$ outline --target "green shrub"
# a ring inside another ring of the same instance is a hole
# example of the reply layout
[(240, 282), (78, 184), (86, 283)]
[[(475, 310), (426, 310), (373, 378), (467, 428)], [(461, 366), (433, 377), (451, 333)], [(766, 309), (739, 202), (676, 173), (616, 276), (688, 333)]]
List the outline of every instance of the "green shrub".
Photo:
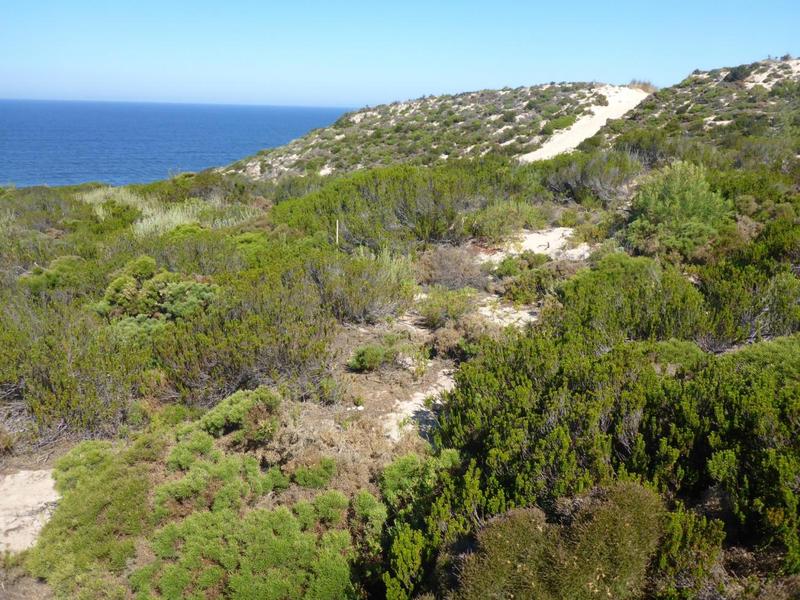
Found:
[(678, 162), (659, 171), (642, 184), (633, 201), (632, 221), (627, 229), (626, 238), (631, 247), (638, 251), (650, 254), (675, 253), (686, 259), (696, 258), (700, 250), (722, 233), (724, 228), (731, 223), (732, 209), (731, 203), (712, 190), (706, 178), (704, 169), (688, 163)]
[(94, 307), (99, 314), (113, 318), (122, 316), (157, 319), (176, 319), (185, 318), (211, 305), (218, 292), (218, 287), (207, 283), (186, 280), (178, 274), (164, 271), (157, 272), (155, 260), (148, 256), (142, 256), (128, 263), (124, 268), (121, 275), (114, 279), (107, 288), (102, 301)]
[(434, 329), (440, 328), (450, 321), (456, 321), (470, 310), (473, 303), (474, 291), (468, 288), (453, 291), (438, 287), (433, 287), (428, 290), (426, 297), (418, 303), (417, 309), (421, 316), (425, 326)]
[(235, 441), (265, 442), (269, 440), (277, 428), (277, 423), (274, 416), (280, 405), (280, 397), (268, 389), (263, 387), (252, 391), (240, 391), (233, 394), (218, 404), (198, 420), (198, 427), (216, 437), (235, 432)]
[(562, 329), (586, 340), (607, 344), (626, 339), (692, 339), (703, 334), (705, 330), (703, 297), (675, 267), (661, 265), (647, 258), (632, 258), (624, 254), (617, 253), (604, 256), (593, 269), (580, 272), (559, 289), (558, 296), (563, 308), (560, 318)]
[(403, 259), (393, 258), (385, 253), (375, 257), (368, 254), (357, 256), (329, 255), (316, 262), (309, 265), (309, 274), (317, 288), (323, 303), (328, 306), (338, 320), (350, 322), (377, 322), (401, 311), (412, 303), (414, 290), (413, 277), (409, 261)]
[(546, 221), (541, 209), (523, 202), (499, 202), (490, 205), (470, 215), (467, 222), (467, 229), (473, 236), (490, 243), (498, 243), (508, 240), (524, 228), (531, 229), (538, 229), (546, 226)]
[(382, 345), (374, 344), (370, 344), (357, 348), (353, 356), (348, 362), (348, 368), (357, 372), (363, 372), (374, 371), (394, 361), (396, 357), (396, 350)]
[(124, 593), (124, 573), (136, 550), (136, 540), (151, 529), (153, 524), (149, 498), (149, 479), (163, 453), (164, 441), (153, 435), (144, 435), (127, 451), (116, 451), (109, 442), (92, 441), (79, 444), (57, 462), (54, 475), (61, 498), (52, 517), (44, 527), (35, 547), (27, 557), (27, 565), (33, 575), (46, 580), (61, 597), (100, 597), (91, 592), (93, 584), (98, 584), (96, 591), (111, 594)]
[(91, 265), (85, 260), (78, 256), (61, 256), (52, 260), (47, 268), (36, 267), (28, 274), (21, 276), (19, 280), (36, 293), (41, 293), (46, 291), (65, 288), (82, 289), (91, 277), (90, 271)]
[(335, 459), (330, 458), (323, 458), (316, 466), (302, 466), (297, 468), (293, 475), (294, 482), (303, 487), (320, 489), (325, 488), (336, 474), (337, 470)]
[(490, 521), (478, 534), (478, 551), (467, 557), (460, 571), (460, 587), (453, 597), (461, 599), (512, 597), (573, 600), (595, 598), (599, 596), (622, 599), (639, 597), (645, 586), (647, 564), (658, 543), (662, 525), (660, 517), (662, 509), (660, 500), (656, 494), (635, 484), (621, 484), (608, 491), (602, 500), (591, 502), (576, 515), (570, 525), (561, 527), (547, 523), (544, 514), (536, 509), (518, 510)]
[(651, 567), (653, 573), (650, 593), (657, 599), (674, 600), (695, 598), (700, 591), (707, 586), (707, 581), (721, 551), (721, 545), (724, 538), (723, 523), (717, 520), (710, 520), (678, 505), (675, 511), (670, 513), (664, 534)]
[(349, 575), (350, 540), (346, 532), (334, 530), (319, 533), (302, 530), (298, 521), (285, 507), (272, 511), (256, 509), (241, 517), (226, 510), (193, 513), (181, 521), (169, 524), (154, 534), (153, 541), (156, 561), (134, 572), (130, 579), (135, 592), (149, 597), (157, 593), (164, 598), (177, 599), (189, 597), (209, 598), (222, 596), (241, 600), (259, 598), (315, 598), (331, 600), (352, 597), (354, 593)]
[(372, 583), (381, 572), (382, 556), (382, 538), (383, 528), (388, 516), (387, 507), (366, 490), (361, 490), (354, 495), (350, 502), (349, 526), (357, 553), (358, 557), (355, 563), (358, 578), (366, 583)]
[(542, 299), (545, 295), (554, 293), (557, 279), (556, 275), (551, 269), (543, 268), (536, 268), (531, 270), (527, 270), (521, 273), (509, 281), (504, 283), (504, 288), (503, 295), (513, 302), (523, 304), (532, 304)]
[(551, 135), (558, 130), (568, 128), (576, 122), (577, 118), (575, 114), (570, 114), (557, 117), (547, 121), (541, 130), (541, 135)]
[(337, 525), (344, 519), (344, 512), (347, 508), (349, 504), (348, 498), (341, 492), (337, 490), (330, 490), (319, 494), (314, 498), (313, 503), (317, 516), (320, 522), (328, 525)]

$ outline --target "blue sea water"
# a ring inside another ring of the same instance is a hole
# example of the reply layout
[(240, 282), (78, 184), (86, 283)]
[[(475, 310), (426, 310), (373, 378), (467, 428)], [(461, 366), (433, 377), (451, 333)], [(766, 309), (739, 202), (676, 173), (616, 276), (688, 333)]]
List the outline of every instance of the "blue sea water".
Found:
[(40, 184), (61, 185), (95, 181), (116, 185), (157, 180), (178, 172), (191, 171), (228, 164), (265, 148), (279, 146), (316, 128), (330, 125), (347, 109), (327, 108), (99, 102), (0, 100), (0, 185), (13, 184), (20, 187)]

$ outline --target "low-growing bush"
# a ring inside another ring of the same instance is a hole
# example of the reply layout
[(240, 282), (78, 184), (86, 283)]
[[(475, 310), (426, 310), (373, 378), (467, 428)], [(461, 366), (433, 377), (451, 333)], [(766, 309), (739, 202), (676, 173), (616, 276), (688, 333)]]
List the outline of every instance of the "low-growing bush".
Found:
[(436, 246), (421, 255), (417, 264), (418, 278), (420, 283), (428, 285), (438, 285), (452, 290), (466, 287), (481, 288), (487, 279), (474, 255), (467, 248), (450, 246)]
[(498, 243), (508, 240), (522, 229), (538, 229), (544, 227), (547, 223), (544, 214), (540, 208), (524, 202), (497, 202), (473, 213), (467, 220), (467, 228), (473, 237), (477, 238), (489, 243)]
[(309, 274), (318, 290), (323, 303), (328, 307), (339, 320), (351, 322), (376, 322), (397, 313), (411, 304), (414, 291), (413, 276), (409, 262), (405, 259), (392, 257), (386, 254), (375, 257), (366, 254), (353, 256), (339, 255), (325, 257), (309, 265)]
[(431, 329), (436, 329), (443, 326), (449, 321), (456, 321), (471, 309), (473, 303), (474, 291), (468, 288), (453, 291), (438, 287), (433, 287), (428, 291), (427, 296), (418, 303), (417, 309), (421, 316), (425, 326)]
[(331, 458), (323, 458), (317, 465), (297, 467), (293, 475), (294, 482), (302, 487), (322, 489), (327, 486), (335, 475), (337, 470), (335, 460)]
[(704, 589), (710, 587), (708, 581), (711, 571), (719, 557), (724, 536), (723, 523), (717, 520), (710, 520), (679, 505), (675, 510), (669, 514), (665, 530), (651, 568), (650, 595), (660, 600), (676, 600), (696, 597)]
[(478, 551), (467, 557), (459, 572), (460, 585), (453, 597), (465, 600), (500, 597), (576, 600), (602, 596), (621, 599), (639, 597), (645, 587), (647, 565), (658, 544), (662, 526), (662, 506), (657, 494), (634, 484), (620, 484), (605, 492), (603, 499), (589, 500), (568, 525), (560, 526), (547, 523), (544, 513), (536, 509), (517, 510), (489, 522), (478, 534)]

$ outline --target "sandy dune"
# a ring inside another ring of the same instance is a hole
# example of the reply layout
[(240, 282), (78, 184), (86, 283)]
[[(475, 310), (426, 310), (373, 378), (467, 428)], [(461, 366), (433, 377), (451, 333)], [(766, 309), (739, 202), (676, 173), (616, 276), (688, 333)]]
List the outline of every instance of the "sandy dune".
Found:
[(602, 106), (596, 105), (591, 108), (592, 114), (580, 117), (571, 127), (557, 132), (539, 148), (532, 152), (520, 156), (519, 160), (525, 163), (552, 158), (556, 155), (574, 150), (582, 141), (595, 135), (605, 124), (607, 120), (619, 118), (639, 104), (649, 94), (643, 90), (622, 86), (605, 85), (596, 89), (608, 98), (608, 106)]
[(59, 497), (55, 489), (51, 470), (28, 470), (0, 476), (0, 553), (6, 550), (14, 552), (22, 551), (33, 546), (39, 532), (51, 514)]

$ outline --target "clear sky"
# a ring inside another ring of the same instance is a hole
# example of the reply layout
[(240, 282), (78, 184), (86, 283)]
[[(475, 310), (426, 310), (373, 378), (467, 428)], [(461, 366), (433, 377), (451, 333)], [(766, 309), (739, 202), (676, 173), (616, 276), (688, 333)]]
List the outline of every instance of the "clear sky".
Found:
[(694, 69), (733, 65), (784, 53), (800, 54), (800, 0), (626, 0), (468, 1), (407, 0), (399, 2), (362, 1), (152, 0), (0, 0), (0, 98), (75, 99), (339, 106), (353, 107), (434, 94), (556, 81), (600, 81), (625, 84), (632, 78), (648, 79), (659, 85), (674, 84)]

